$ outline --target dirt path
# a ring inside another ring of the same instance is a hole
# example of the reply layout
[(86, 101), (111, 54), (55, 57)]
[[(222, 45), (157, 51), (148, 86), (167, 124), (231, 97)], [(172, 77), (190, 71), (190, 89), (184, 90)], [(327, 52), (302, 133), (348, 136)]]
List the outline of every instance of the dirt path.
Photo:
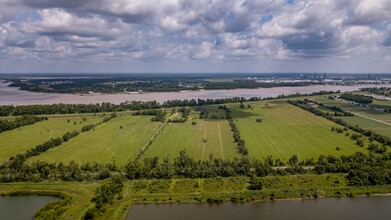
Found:
[(218, 127), (219, 141), (220, 149), (221, 159), (224, 159), (224, 153), (222, 141), (221, 134), (220, 126), (220, 122), (217, 123)]
[[(205, 120), (204, 124), (205, 123), (204, 129), (204, 133), (203, 138), (204, 140), (208, 140), (206, 139), (207, 131), (207, 123)], [(206, 142), (203, 142), (202, 156), (202, 160), (204, 160), (204, 156), (206, 148)]]
[(363, 115), (353, 112), (351, 112), (352, 114), (365, 118), (375, 121), (381, 123), (388, 125), (391, 125), (391, 123), (388, 123), (384, 121), (373, 118)]

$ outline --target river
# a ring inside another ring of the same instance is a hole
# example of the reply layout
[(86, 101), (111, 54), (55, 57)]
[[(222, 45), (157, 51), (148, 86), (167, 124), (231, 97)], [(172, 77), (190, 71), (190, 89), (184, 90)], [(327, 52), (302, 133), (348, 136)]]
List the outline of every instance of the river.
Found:
[[(181, 100), (188, 99), (211, 99), (233, 97), (244, 97), (248, 98), (253, 97), (275, 97), (282, 94), (287, 95), (295, 93), (310, 93), (322, 91), (335, 91), (339, 90), (344, 92), (357, 90), (366, 87), (374, 87), (375, 85), (338, 86), (328, 85), (319, 85), (296, 87), (280, 87), (268, 88), (246, 89), (222, 90), (203, 90), (183, 92), (163, 92), (155, 93), (133, 94), (107, 94), (83, 95), (48, 93), (39, 93), (19, 90), (18, 88), (12, 87), (8, 87), (9, 84), (5, 83), (0, 83), (0, 105), (16, 105), (39, 104), (54, 104), (58, 103), (71, 104), (83, 104), (109, 102), (117, 104), (127, 101), (150, 101), (154, 100), (161, 102), (177, 99)], [(391, 85), (377, 85), (390, 87)]]
[(0, 220), (23, 220), (32, 219), (35, 213), (40, 209), (49, 203), (57, 201), (59, 199), (55, 197), (45, 196), (0, 196)]
[(127, 215), (126, 220), (152, 220), (156, 219), (163, 220), (197, 220), (202, 219), (206, 220), (210, 219), (217, 220), (236, 220), (240, 219), (247, 220), (266, 220), (270, 219), (277, 220), (314, 220), (327, 220), (331, 219), (336, 220), (366, 220), (370, 219), (383, 220), (387, 220), (391, 219), (391, 196), (370, 196), (372, 197), (340, 198), (324, 198), (300, 200), (290, 200), (272, 201), (252, 203), (235, 203), (211, 204), (161, 204), (133, 205)]

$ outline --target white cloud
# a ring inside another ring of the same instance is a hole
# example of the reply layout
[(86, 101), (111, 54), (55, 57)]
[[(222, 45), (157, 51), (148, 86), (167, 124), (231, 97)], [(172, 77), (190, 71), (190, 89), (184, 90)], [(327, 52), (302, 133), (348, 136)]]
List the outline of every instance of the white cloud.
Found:
[[(102, 0), (82, 0), (78, 1), (62, 0), (0, 0), (0, 54), (11, 57), (29, 59), (54, 60), (60, 57), (64, 60), (82, 60), (87, 62), (125, 60), (151, 61), (156, 60), (204, 60), (215, 61), (276, 59), (277, 60), (294, 60), (310, 58), (338, 57), (349, 58), (366, 56), (380, 59), (390, 57), (391, 37), (391, 0), (348, 0), (344, 1), (334, 0), (296, 0), (292, 5), (283, 0), (200, 0), (196, 1), (180, 0), (120, 0), (116, 1)], [(22, 18), (25, 13), (34, 13), (40, 18), (32, 19)]]

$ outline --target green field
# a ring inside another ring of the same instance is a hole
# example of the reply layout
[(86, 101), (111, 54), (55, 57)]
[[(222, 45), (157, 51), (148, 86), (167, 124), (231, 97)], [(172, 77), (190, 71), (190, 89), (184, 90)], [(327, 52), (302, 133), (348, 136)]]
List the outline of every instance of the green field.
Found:
[[(297, 155), (300, 160), (312, 158), (316, 159), (320, 155), (342, 155), (351, 154), (357, 151), (365, 152), (365, 149), (359, 147), (348, 137), (343, 134), (339, 134), (331, 131), (331, 127), (341, 127), (328, 120), (291, 105), (284, 102), (259, 102), (250, 104), (253, 109), (249, 108), (241, 109), (235, 106), (231, 108), (233, 117), (242, 137), (245, 141), (249, 152), (249, 156), (261, 159), (271, 155), (276, 158), (286, 161), (293, 155)], [(256, 122), (256, 118), (261, 118), (263, 122)], [(337, 146), (341, 150), (336, 150)]]
[[(186, 149), (190, 156), (196, 159), (207, 159), (211, 153), (212, 153), (215, 158), (231, 159), (239, 156), (236, 152), (236, 146), (232, 138), (232, 133), (230, 130), (227, 120), (206, 120), (194, 119), (194, 114), (192, 114), (187, 122), (183, 123), (171, 123), (166, 126), (146, 152), (144, 157), (149, 157), (158, 156), (161, 158), (167, 156), (171, 159), (178, 156), (180, 151)], [(192, 125), (193, 120), (198, 124)], [(203, 140), (207, 140), (204, 144)]]
[[(354, 105), (347, 102), (336, 100), (331, 100), (327, 98), (318, 96), (313, 99), (317, 100), (317, 101), (328, 105), (332, 105), (337, 106), (356, 115), (352, 117), (344, 117), (343, 120), (352, 125), (356, 125), (365, 129), (369, 129), (374, 131), (379, 134), (391, 137), (391, 121), (391, 113), (385, 113), (385, 112)], [(387, 102), (391, 103), (390, 101), (380, 101), (383, 102)], [(377, 102), (375, 101), (374, 103), (379, 103)]]
[(96, 127), (95, 131), (91, 131), (83, 133), (67, 142), (40, 155), (31, 159), (36, 160), (55, 162), (68, 162), (72, 160), (79, 162), (91, 162), (95, 161), (105, 163), (115, 160), (117, 163), (122, 164), (126, 163), (129, 159), (133, 158), (138, 151), (145, 145), (162, 124), (159, 122), (150, 122), (151, 117), (143, 116), (124, 116), (122, 117), (118, 117), (108, 122)]
[(322, 96), (318, 96), (313, 98), (320, 103), (339, 107), (347, 111), (376, 119), (377, 120), (387, 121), (391, 121), (391, 115), (390, 113), (386, 113), (382, 111), (372, 109), (364, 107), (353, 105), (355, 104), (350, 104), (349, 102), (340, 100), (332, 100)]
[(67, 119), (50, 119), (46, 121), (38, 122), (32, 125), (25, 126), (12, 130), (0, 133), (0, 161), (6, 160), (11, 156), (13, 156), (19, 153), (22, 153), (31, 148), (43, 143), (51, 138), (59, 137), (66, 133), (66, 132), (76, 130), (80, 131), (82, 126), (99, 122), (103, 119), (101, 118), (88, 118), (87, 121), (83, 121), (81, 117), (77, 118), (71, 118), (69, 124)]

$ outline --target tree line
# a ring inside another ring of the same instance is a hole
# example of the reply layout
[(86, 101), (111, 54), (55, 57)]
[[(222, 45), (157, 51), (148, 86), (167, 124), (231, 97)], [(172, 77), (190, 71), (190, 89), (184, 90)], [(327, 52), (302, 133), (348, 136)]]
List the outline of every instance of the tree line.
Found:
[(332, 121), (347, 128), (359, 133), (371, 139), (375, 140), (380, 143), (387, 146), (391, 146), (391, 138), (388, 137), (377, 133), (369, 129), (364, 129), (356, 125), (354, 126), (349, 124), (342, 119), (340, 118), (335, 118), (331, 116), (327, 115), (321, 111), (317, 109), (307, 105), (305, 105), (303, 101), (296, 101), (288, 100), (288, 103), (294, 105), (310, 112), (316, 115), (324, 117), (327, 119)]
[(362, 95), (360, 94), (345, 93), (338, 96), (342, 99), (343, 99), (358, 103), (363, 104), (369, 104), (373, 102), (373, 97), (369, 96)]
[[(16, 166), (10, 162), (6, 162), (0, 165), (0, 182), (43, 181), (92, 181), (104, 179), (118, 175), (122, 175), (128, 179), (151, 179), (192, 178), (233, 177), (238, 176), (261, 177), (273, 175), (291, 175), (311, 173), (317, 174), (334, 173), (348, 173), (346, 179), (351, 186), (361, 186), (391, 184), (391, 152), (385, 152), (379, 153), (371, 152), (368, 154), (358, 152), (352, 155), (343, 155), (339, 157), (321, 155), (316, 162), (312, 160), (299, 161), (297, 156), (293, 155), (288, 162), (289, 166), (279, 169), (273, 169), (276, 164), (282, 165), (279, 160), (273, 160), (271, 156), (267, 157), (264, 161), (249, 158), (244, 156), (230, 160), (216, 159), (211, 154), (207, 160), (195, 160), (188, 155), (186, 151), (181, 151), (178, 156), (173, 159), (173, 163), (167, 156), (161, 160), (157, 157), (150, 158), (129, 160), (124, 166), (118, 166), (114, 161), (108, 164), (102, 164), (94, 162), (85, 163), (81, 165), (73, 161), (68, 164), (36, 161), (28, 163), (24, 162)], [(313, 169), (307, 169), (303, 166), (313, 166)]]
[(0, 120), (0, 133), (4, 132), (5, 131), (12, 130), (23, 126), (30, 125), (35, 124), (33, 123), (39, 122), (44, 120), (48, 120), (48, 118), (46, 117), (37, 117), (33, 115), (24, 115), (22, 116), (13, 118), (15, 119), (4, 120)]

